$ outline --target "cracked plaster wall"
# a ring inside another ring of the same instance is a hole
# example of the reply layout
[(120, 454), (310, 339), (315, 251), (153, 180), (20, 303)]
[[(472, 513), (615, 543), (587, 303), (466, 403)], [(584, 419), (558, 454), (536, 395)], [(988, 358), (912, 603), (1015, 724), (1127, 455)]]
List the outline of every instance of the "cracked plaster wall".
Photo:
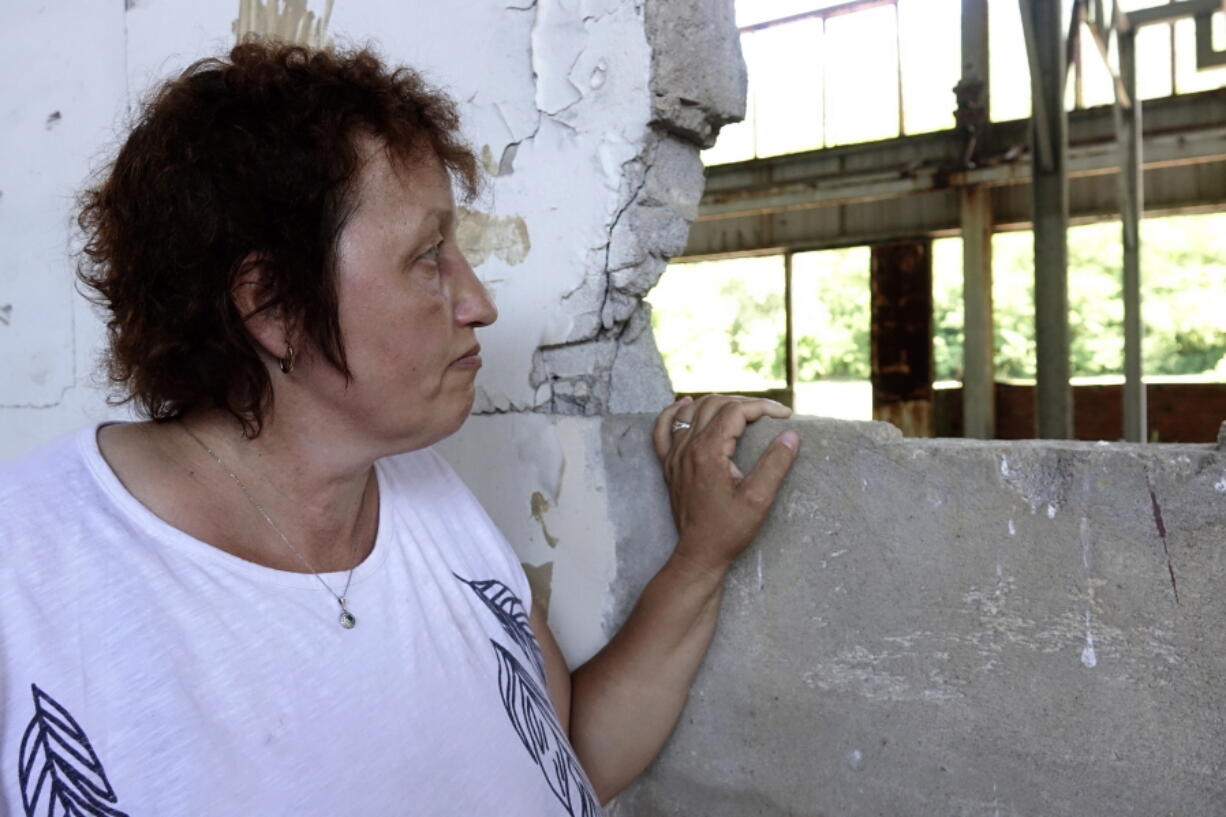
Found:
[(500, 309), (500, 321), (480, 334), (486, 365), (478, 378), (477, 416), (442, 447), (515, 545), (551, 606), (550, 620), (573, 661), (596, 649), (604, 638), (609, 588), (615, 570), (595, 418), (613, 412), (654, 411), (671, 399), (671, 389), (651, 334), (648, 308), (642, 301), (672, 255), (682, 251), (704, 182), (698, 149), (712, 142), (720, 124), (744, 116), (745, 78), (730, 0), (469, 0), (445, 3), (421, 0), (240, 0), (196, 4), (187, 0), (133, 0), (86, 4), (57, 1), (7, 11), (6, 21), (16, 35), (0, 59), (4, 74), (28, 78), (0, 88), (0, 354), (0, 458), (15, 455), (87, 422), (127, 414), (107, 407), (92, 374), (104, 339), (100, 322), (74, 288), (69, 247), (73, 195), (93, 169), (117, 147), (128, 108), (154, 83), (201, 57), (226, 51), (243, 32), (291, 34), (308, 43), (373, 44), (386, 58), (414, 66), (458, 100), (467, 138), (478, 151), (489, 178), (480, 197), (463, 208), (460, 238)]

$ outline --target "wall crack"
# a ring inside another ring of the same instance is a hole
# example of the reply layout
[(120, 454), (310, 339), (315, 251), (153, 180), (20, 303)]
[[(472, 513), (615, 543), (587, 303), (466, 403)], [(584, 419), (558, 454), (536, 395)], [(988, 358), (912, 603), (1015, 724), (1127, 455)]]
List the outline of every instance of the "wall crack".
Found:
[[(504, 153), (537, 136), (547, 119), (585, 137), (592, 132), (584, 124), (608, 76), (625, 77), (627, 72), (646, 71), (646, 83), (629, 86), (647, 107), (639, 124), (600, 134), (602, 163), (608, 162), (607, 178), (617, 194), (606, 208), (602, 243), (589, 247), (581, 280), (558, 297), (571, 308), (571, 320), (560, 342), (540, 343), (533, 353), (528, 382), (534, 394), (531, 406), (504, 408), (508, 400), (485, 395), (477, 414), (523, 411), (581, 415), (653, 411), (672, 399), (672, 388), (651, 332), (650, 308), (644, 299), (671, 257), (683, 252), (706, 180), (698, 148), (714, 138), (721, 125), (744, 117), (745, 79), (732, 0), (698, 0), (685, 4), (606, 3), (594, 9), (555, 0), (515, 4), (514, 10), (533, 11), (529, 48), (537, 126), (524, 140), (509, 143)], [(600, 52), (611, 28), (641, 25), (647, 50), (629, 61)], [(575, 78), (595, 60), (594, 79)], [(675, 103), (668, 111), (661, 107), (660, 92)]]
[(1167, 539), (1167, 532), (1160, 504), (1153, 486), (1147, 473), (1147, 488), (1151, 504), (1153, 518), (1157, 532), (1163, 548), (1171, 586), (1176, 604), (1180, 606), (1180, 601), (1176, 575), (1174, 570)]

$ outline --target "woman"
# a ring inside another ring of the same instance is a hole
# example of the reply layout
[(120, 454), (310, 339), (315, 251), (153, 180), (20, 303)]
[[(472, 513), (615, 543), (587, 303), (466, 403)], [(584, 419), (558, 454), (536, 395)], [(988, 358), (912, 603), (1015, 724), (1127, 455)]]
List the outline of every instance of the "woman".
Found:
[(481, 356), (475, 330), (495, 322), (497, 311), (456, 245), (453, 183), (473, 194), (477, 161), (459, 140), (454, 106), (407, 69), (388, 70), (369, 52), (337, 53), (245, 43), (223, 60), (203, 60), (153, 95), (101, 184), (86, 192), (80, 221), (87, 238), (81, 277), (108, 313), (110, 378), (150, 421), (88, 428), (5, 467), (0, 479), (4, 547), (0, 551), (0, 800), (11, 814), (172, 815), (285, 814), (592, 815), (650, 762), (675, 722), (715, 624), (724, 573), (757, 530), (796, 452), (795, 432), (784, 432), (747, 477), (728, 460), (747, 422), (790, 412), (773, 402), (722, 396), (680, 401), (662, 411), (654, 432), (679, 532), (675, 554), (648, 587), (623, 629), (599, 655), (570, 674), (512, 552), (468, 491), (429, 446), (459, 429), (471, 408)]

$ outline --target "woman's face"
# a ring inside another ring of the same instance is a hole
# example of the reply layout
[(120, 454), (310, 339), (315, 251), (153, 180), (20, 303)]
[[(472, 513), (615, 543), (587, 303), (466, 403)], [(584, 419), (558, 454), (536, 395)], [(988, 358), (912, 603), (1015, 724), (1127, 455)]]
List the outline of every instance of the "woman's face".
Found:
[(358, 144), (366, 159), (359, 175), (354, 208), (338, 240), (336, 274), (340, 325), (352, 381), (347, 384), (341, 374), (316, 358), (303, 374), (313, 380), (311, 391), (326, 402), (350, 429), (386, 453), (427, 446), (456, 431), (467, 417), (474, 399), (474, 381), (481, 364), (474, 329), (491, 324), (498, 316), (487, 292), (455, 243), (456, 213), (449, 177), (434, 156), (408, 169), (390, 161), (382, 145), (368, 138)]

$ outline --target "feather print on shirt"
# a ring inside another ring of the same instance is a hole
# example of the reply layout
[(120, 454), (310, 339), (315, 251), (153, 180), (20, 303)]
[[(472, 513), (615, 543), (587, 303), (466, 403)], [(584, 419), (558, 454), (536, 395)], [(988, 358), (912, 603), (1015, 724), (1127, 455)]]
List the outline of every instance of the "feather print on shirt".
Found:
[(468, 585), (495, 616), (508, 636), (520, 647), (527, 659), (531, 661), (537, 670), (540, 680), (545, 681), (543, 661), (538, 644), (529, 624), (527, 612), (519, 598), (504, 584), (497, 580), (467, 580), (453, 573), (458, 580)]
[(499, 683), (502, 699), (511, 723), (531, 757), (541, 770), (550, 788), (572, 817), (597, 817), (600, 813), (589, 785), (555, 716), (552, 701), (515, 657), (498, 643), (491, 641), (499, 662)]
[(551, 699), (545, 689), (546, 680), (543, 658), (522, 602), (504, 583), (493, 579), (471, 581), (456, 575), (458, 580), (469, 586), (495, 616), (504, 630), (536, 670), (536, 678), (508, 649), (491, 639), (498, 666), (499, 692), (510, 723), (533, 761), (537, 765), (550, 789), (571, 817), (600, 817), (601, 811), (589, 781), (574, 755), (567, 736), (558, 721)]
[(65, 815), (78, 815), (82, 817), (126, 817), (125, 813), (113, 807), (119, 801), (85, 732), (66, 709), (35, 685), (31, 685), (35, 712), (20, 741), (18, 774), (25, 817)]

